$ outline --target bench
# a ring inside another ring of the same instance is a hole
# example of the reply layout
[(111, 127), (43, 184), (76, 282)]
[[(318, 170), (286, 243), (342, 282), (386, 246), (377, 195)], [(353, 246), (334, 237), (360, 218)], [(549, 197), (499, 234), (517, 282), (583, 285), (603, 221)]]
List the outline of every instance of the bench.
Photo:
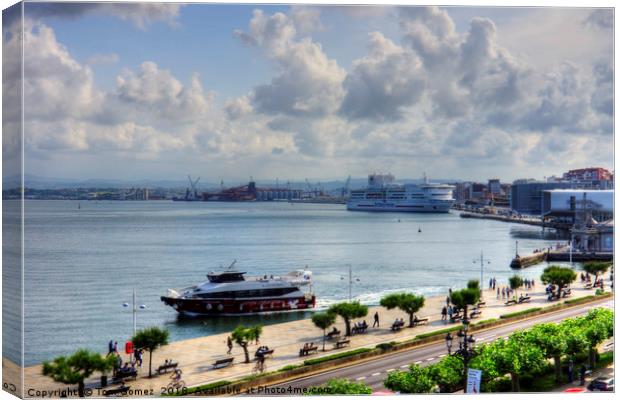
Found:
[(417, 316), (413, 321), (413, 325), (414, 327), (418, 325), (427, 324), (428, 324), (429, 318), (427, 317), (418, 319)]
[(399, 331), (404, 325), (404, 323), (400, 323), (401, 322), (397, 323), (393, 323), (390, 329), (393, 331)]
[(454, 314), (450, 318), (450, 322), (457, 322), (461, 320), (462, 318), (460, 314), (458, 313)]
[(137, 379), (137, 370), (126, 371), (118, 370), (114, 376), (113, 377), (112, 381), (115, 382), (119, 382), (123, 380), (124, 379), (133, 378), (134, 380)]
[(213, 364), (212, 363), (213, 369), (223, 368), (233, 364), (234, 358), (235, 357), (229, 357), (227, 358), (220, 359), (216, 360)]
[(255, 355), (255, 359), (258, 359), (258, 355), (261, 354), (264, 356), (262, 357), (272, 356), (274, 352), (274, 349), (268, 349), (270, 350), (257, 351)]
[(366, 333), (368, 327), (366, 326), (354, 326), (352, 329), (352, 333), (355, 334), (359, 334)]
[(516, 300), (512, 299), (509, 300), (505, 302), (505, 306), (509, 306), (518, 304)]
[(173, 363), (165, 364), (159, 366), (156, 370), (156, 373), (159, 374), (165, 373), (169, 370), (167, 369), (174, 369), (178, 366), (178, 362)]
[(572, 294), (571, 289), (564, 289), (566, 290), (562, 290), (562, 297), (565, 298), (563, 297), (568, 297)]
[(475, 318), (479, 317), (482, 313), (482, 311), (478, 309), (474, 309), (470, 314), (470, 318)]
[(350, 340), (349, 339), (345, 339), (336, 342), (335, 347), (337, 349), (347, 346), (350, 344)]
[(310, 352), (317, 353), (318, 351), (318, 346), (314, 345), (316, 346), (310, 346), (305, 348), (301, 348), (299, 352), (299, 356), (301, 357), (306, 356), (310, 354)]
[(484, 301), (479, 301), (477, 305), (477, 308), (480, 308), (486, 305), (486, 302)]
[(334, 337), (338, 337), (341, 333), (341, 331), (337, 330), (333, 330), (335, 331), (331, 331), (325, 336), (329, 339), (333, 339)]
[(524, 297), (520, 297), (518, 301), (519, 304), (531, 302), (531, 298), (530, 296), (526, 296)]
[(592, 283), (590, 281), (588, 284), (587, 282), (584, 286), (584, 289), (592, 289), (593, 287)]
[(125, 394), (129, 391), (130, 387), (131, 386), (121, 386), (121, 387), (113, 389), (102, 390), (105, 396), (121, 395)]

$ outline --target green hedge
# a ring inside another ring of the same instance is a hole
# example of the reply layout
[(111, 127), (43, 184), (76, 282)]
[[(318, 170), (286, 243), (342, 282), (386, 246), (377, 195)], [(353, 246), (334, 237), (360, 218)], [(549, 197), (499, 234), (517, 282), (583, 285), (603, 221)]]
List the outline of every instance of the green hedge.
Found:
[(458, 325), (453, 327), (447, 328), (441, 330), (429, 332), (417, 335), (414, 339), (422, 339), (438, 335), (444, 334), (450, 332), (457, 331), (462, 328), (462, 325)]
[(536, 308), (531, 308), (524, 310), (512, 313), (500, 315), (500, 319), (505, 319), (519, 316), (527, 314), (536, 312), (541, 310), (544, 308), (538, 307), (534, 307)]
[(472, 326), (476, 326), (488, 323), (494, 322), (498, 320), (497, 318), (489, 318), (491, 319), (486, 319), (481, 321), (475, 322), (477, 323), (472, 324)]
[(353, 350), (349, 351), (313, 359), (309, 359), (304, 361), (304, 365), (313, 365), (333, 360), (351, 356), (368, 352), (373, 350), (369, 348), (360, 348)]
[(302, 366), (301, 364), (296, 364), (292, 365), (287, 365), (283, 367), (278, 370), (279, 372), (283, 372), (291, 370), (298, 368)]

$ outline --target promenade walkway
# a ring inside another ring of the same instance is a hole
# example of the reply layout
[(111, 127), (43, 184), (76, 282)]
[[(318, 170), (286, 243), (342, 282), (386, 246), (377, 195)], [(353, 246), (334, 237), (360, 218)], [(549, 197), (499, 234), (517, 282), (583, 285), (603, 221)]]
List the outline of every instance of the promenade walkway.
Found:
[[(429, 324), (411, 328), (405, 328), (397, 332), (391, 332), (390, 327), (395, 318), (403, 318), (408, 324), (408, 316), (400, 310), (387, 310), (382, 307), (371, 307), (365, 320), (372, 327), (374, 311), (379, 311), (381, 325), (377, 328), (370, 327), (366, 334), (354, 335), (348, 348), (333, 350), (333, 341), (326, 341), (326, 351), (305, 357), (299, 357), (299, 349), (307, 342), (312, 342), (322, 347), (322, 331), (315, 327), (310, 319), (265, 326), (258, 345), (253, 344), (248, 347), (252, 357), (259, 345), (265, 345), (276, 350), (273, 357), (266, 360), (266, 371), (273, 371), (288, 365), (299, 364), (304, 360), (362, 347), (373, 347), (380, 343), (392, 341), (401, 341), (412, 338), (419, 334), (456, 325), (441, 320), (441, 309), (446, 303), (446, 296), (426, 298), (426, 305), (418, 314), (419, 318), (429, 317)], [(171, 343), (153, 353), (153, 365), (154, 369), (168, 359), (178, 361), (183, 373), (183, 380), (190, 386), (223, 380), (232, 380), (239, 377), (251, 374), (254, 363), (245, 364), (243, 350), (235, 344), (232, 353), (235, 359), (232, 366), (215, 370), (211, 366), (215, 359), (226, 357), (226, 339), (229, 334), (220, 334)], [(536, 281), (535, 290), (527, 292), (532, 298), (530, 303), (508, 306), (504, 305), (505, 300), (496, 299), (496, 291), (484, 289), (484, 297), (486, 304), (481, 315), (473, 322), (497, 317), (501, 315), (535, 307), (546, 307), (558, 302), (547, 302), (543, 283)], [(152, 389), (156, 395), (168, 384), (170, 373), (150, 379), (146, 378), (148, 371), (148, 353), (144, 353), (144, 365), (139, 370), (140, 379), (126, 383), (134, 389)], [(66, 388), (67, 386), (56, 383), (41, 374), (41, 364), (25, 368), (26, 396), (29, 388), (49, 390), (55, 388)], [(594, 289), (584, 289), (580, 283), (574, 283), (571, 299), (594, 294)], [(9, 375), (15, 366), (3, 358), (3, 366), (8, 368)], [(344, 333), (344, 322), (338, 317), (336, 327)], [(94, 386), (98, 381), (98, 374), (88, 381)], [(507, 285), (503, 281), (500, 287)], [(527, 291), (519, 290), (518, 294)]]

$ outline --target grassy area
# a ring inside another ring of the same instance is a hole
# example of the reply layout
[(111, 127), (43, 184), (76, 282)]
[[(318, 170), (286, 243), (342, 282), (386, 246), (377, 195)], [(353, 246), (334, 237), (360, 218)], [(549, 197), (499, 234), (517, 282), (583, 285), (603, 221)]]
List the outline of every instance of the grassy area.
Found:
[(472, 324), (472, 326), (475, 326), (484, 324), (494, 322), (498, 320), (497, 318), (492, 318), (488, 319), (482, 320)]
[(538, 307), (533, 307), (535, 308), (531, 308), (524, 310), (511, 313), (500, 315), (500, 318), (503, 319), (511, 318), (524, 315), (542, 310), (544, 308)]
[(437, 335), (445, 334), (446, 333), (456, 331), (462, 328), (462, 325), (459, 324), (459, 325), (452, 327), (439, 330), (425, 333), (417, 335), (414, 339), (422, 339), (430, 337)]
[(313, 365), (333, 360), (351, 356), (368, 352), (373, 350), (369, 348), (360, 348), (357, 349), (341, 353), (334, 354), (318, 358), (305, 360), (303, 365)]

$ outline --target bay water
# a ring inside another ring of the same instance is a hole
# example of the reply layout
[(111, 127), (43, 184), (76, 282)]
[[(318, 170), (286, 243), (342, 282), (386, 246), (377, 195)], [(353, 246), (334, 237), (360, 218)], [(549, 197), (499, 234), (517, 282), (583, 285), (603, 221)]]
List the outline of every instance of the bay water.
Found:
[[(30, 365), (71, 353), (81, 347), (105, 353), (110, 338), (122, 343), (132, 335), (131, 291), (136, 290), (138, 304), (147, 306), (137, 312), (138, 329), (150, 326), (167, 327), (173, 341), (230, 331), (239, 324), (268, 324), (309, 317), (309, 312), (243, 317), (183, 318), (159, 300), (168, 288), (181, 288), (204, 281), (208, 272), (227, 266), (236, 260), (236, 267), (250, 275), (278, 275), (307, 266), (314, 274), (314, 289), (320, 309), (349, 298), (349, 265), (352, 271), (351, 297), (366, 304), (375, 305), (385, 293), (406, 290), (429, 296), (446, 294), (449, 288), (457, 289), (466, 285), (467, 280), (480, 278), (480, 252), (484, 252), (484, 286), (492, 276), (502, 285), (514, 272), (508, 267), (518, 241), (521, 255), (563, 241), (552, 232), (543, 233), (539, 227), (479, 219), (461, 219), (456, 211), (444, 214), (383, 213), (349, 212), (344, 205), (320, 204), (291, 204), (284, 202), (220, 203), (155, 201), (26, 201), (25, 206), (25, 247), (24, 296), (25, 364)], [(545, 265), (541, 264), (517, 272), (525, 278), (538, 277)], [(5, 347), (5, 353), (15, 360), (17, 350)]]

